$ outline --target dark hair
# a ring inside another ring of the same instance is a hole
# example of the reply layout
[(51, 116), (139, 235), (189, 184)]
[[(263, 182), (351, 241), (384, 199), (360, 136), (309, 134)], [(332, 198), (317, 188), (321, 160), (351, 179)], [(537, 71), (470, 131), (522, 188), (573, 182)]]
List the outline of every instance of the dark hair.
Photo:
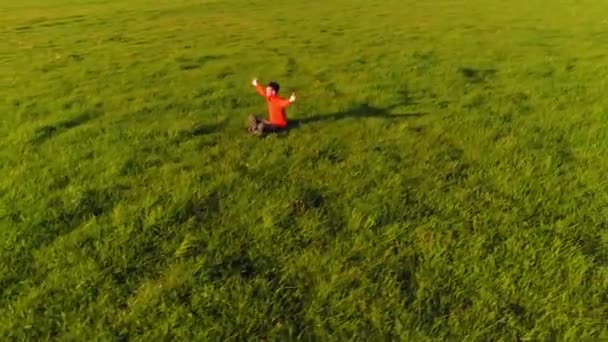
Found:
[(278, 93), (280, 88), (280, 85), (276, 82), (270, 82), (268, 85), (268, 87), (272, 88), (274, 91)]

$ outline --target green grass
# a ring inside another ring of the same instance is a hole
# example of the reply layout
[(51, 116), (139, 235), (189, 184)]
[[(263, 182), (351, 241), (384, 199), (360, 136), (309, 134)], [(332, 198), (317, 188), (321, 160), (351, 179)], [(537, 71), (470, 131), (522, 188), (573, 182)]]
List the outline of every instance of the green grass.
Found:
[[(608, 340), (608, 3), (600, 1), (394, 0), (259, 1), (249, 0), (200, 1), (145, 1), (7, 0), (0, 5), (0, 309), (1, 340), (267, 340), (300, 338), (310, 340), (599, 341)], [(247, 114), (265, 112), (264, 102), (249, 84), (252, 77), (280, 82), (285, 96), (294, 91), (300, 96), (287, 115), (301, 124), (287, 134), (257, 139), (245, 134)]]

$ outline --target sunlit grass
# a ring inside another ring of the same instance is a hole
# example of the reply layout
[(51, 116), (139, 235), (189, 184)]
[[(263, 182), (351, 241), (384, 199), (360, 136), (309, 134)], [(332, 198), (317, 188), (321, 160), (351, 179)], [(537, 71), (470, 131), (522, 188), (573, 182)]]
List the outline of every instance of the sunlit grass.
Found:
[[(258, 1), (78, 1), (11, 2), (0, 5), (0, 91), (0, 171), (0, 335), (6, 340), (105, 340), (136, 339), (221, 340), (301, 338), (317, 340), (557, 340), (596, 341), (608, 339), (608, 235), (607, 231), (608, 67), (607, 5), (590, 1), (381, 1), (339, 0), (293, 3)], [(246, 135), (246, 115), (265, 112), (264, 104), (249, 84), (252, 77), (280, 82), (285, 95), (295, 91), (299, 99), (287, 113), (297, 126), (288, 133), (259, 139)]]

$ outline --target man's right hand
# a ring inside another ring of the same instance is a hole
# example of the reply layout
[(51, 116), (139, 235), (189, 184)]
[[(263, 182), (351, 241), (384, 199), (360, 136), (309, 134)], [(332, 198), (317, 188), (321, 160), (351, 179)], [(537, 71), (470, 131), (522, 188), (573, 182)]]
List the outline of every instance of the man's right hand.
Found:
[(255, 86), (259, 85), (258, 84), (258, 83), (257, 79), (253, 79), (252, 81), (252, 85)]

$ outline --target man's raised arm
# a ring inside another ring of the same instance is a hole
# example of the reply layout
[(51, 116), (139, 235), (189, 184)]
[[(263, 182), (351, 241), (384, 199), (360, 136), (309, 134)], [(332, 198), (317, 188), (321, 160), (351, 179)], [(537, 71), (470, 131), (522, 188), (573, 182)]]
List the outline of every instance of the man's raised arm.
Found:
[(264, 88), (258, 83), (257, 79), (253, 79), (252, 84), (256, 89), (259, 94), (264, 97), (266, 97), (266, 94)]
[(282, 99), (281, 104), (281, 106), (286, 107), (290, 105), (291, 104), (296, 101), (296, 96), (293, 92), (289, 99)]

